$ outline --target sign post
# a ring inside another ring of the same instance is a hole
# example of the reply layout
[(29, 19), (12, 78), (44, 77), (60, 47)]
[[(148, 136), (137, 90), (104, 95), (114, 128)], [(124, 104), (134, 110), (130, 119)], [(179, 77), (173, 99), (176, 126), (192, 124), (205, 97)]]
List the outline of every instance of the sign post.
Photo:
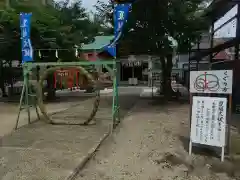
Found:
[[(221, 156), (221, 161), (224, 161), (225, 144), (226, 128), (227, 126), (227, 144), (229, 150), (230, 144), (230, 121), (231, 117), (232, 97), (232, 79), (233, 75), (232, 70), (218, 70), (214, 71), (190, 71), (190, 95), (191, 113), (190, 117), (191, 125), (191, 129), (189, 147), (189, 153), (191, 156), (192, 150), (192, 143), (202, 144), (210, 146), (221, 147), (222, 151)], [(226, 123), (227, 111), (227, 97), (217, 97), (191, 96), (195, 93), (208, 94), (225, 94), (229, 96), (229, 101), (228, 99), (229, 106), (228, 119), (228, 123)]]
[[(19, 110), (16, 123), (15, 129), (17, 129), (20, 113), (21, 112), (24, 99), (23, 99), (25, 96), (25, 104), (28, 115), (28, 122), (30, 125), (30, 110), (29, 103), (33, 103), (31, 102), (29, 102), (29, 96), (33, 98), (32, 93), (29, 87), (30, 87), (29, 82), (29, 73), (28, 68), (26, 65), (26, 63), (34, 61), (33, 60), (33, 50), (31, 42), (31, 21), (32, 13), (20, 13), (20, 21), (21, 39), (21, 43), (22, 59), (23, 71), (24, 79), (24, 83), (21, 95), (20, 102)], [(36, 110), (36, 112), (39, 120), (39, 115), (38, 110), (36, 105), (34, 103)]]
[[(32, 14), (30, 13), (20, 13), (20, 20), (21, 38), (21, 44), (22, 44), (21, 48), (22, 54), (22, 64), (33, 61), (33, 51), (30, 36), (31, 38), (31, 20)], [(25, 89), (25, 104), (27, 108), (28, 116), (28, 122), (30, 125), (30, 114), (29, 103), (29, 99), (28, 97), (30, 93), (29, 90), (29, 76), (28, 71), (27, 71), (25, 66), (23, 66), (24, 83)]]

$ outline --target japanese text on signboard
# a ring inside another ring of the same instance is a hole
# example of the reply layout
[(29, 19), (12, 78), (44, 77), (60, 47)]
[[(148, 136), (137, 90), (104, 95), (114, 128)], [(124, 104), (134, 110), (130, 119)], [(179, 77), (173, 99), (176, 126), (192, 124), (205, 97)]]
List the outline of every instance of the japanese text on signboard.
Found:
[(228, 81), (229, 78), (228, 71), (224, 71), (224, 75), (222, 79), (222, 85), (224, 86), (221, 87), (223, 92), (227, 92), (229, 88), (228, 85), (229, 82)]
[(125, 22), (127, 21), (128, 16), (131, 5), (131, 4), (127, 3), (129, 4), (118, 4), (115, 6), (114, 13), (114, 27), (115, 37), (117, 37), (120, 32), (121, 32)]
[(124, 24), (127, 20), (129, 12), (131, 5), (130, 3), (126, 4), (116, 4), (114, 10), (114, 41), (109, 45), (105, 47), (105, 51), (106, 49), (108, 53), (114, 57), (116, 57), (116, 44), (119, 39), (121, 35), (121, 32), (123, 28)]
[(191, 138), (192, 142), (202, 144), (221, 147), (225, 145), (225, 141), (226, 111), (226, 105), (227, 101), (226, 98), (206, 97), (194, 96), (193, 99), (192, 113), (191, 130)]
[(226, 94), (232, 94), (232, 70), (216, 70), (214, 71), (191, 71), (190, 74), (190, 92), (193, 93), (207, 93)]
[(30, 38), (30, 34), (31, 18), (32, 14), (28, 13), (20, 13), (20, 23), (21, 35), (22, 53), (22, 60), (23, 64), (25, 62), (33, 61), (33, 53), (32, 46)]

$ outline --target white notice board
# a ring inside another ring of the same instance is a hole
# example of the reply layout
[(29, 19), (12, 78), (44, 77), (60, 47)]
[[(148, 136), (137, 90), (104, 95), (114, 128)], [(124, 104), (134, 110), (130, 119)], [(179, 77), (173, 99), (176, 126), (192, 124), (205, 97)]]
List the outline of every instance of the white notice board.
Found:
[(201, 144), (212, 146), (221, 147), (225, 147), (226, 118), (227, 98), (209, 97), (194, 96), (193, 99), (192, 109), (191, 124), (191, 136), (190, 138), (191, 142)]
[(190, 74), (190, 92), (193, 93), (207, 93), (226, 94), (232, 94), (232, 79), (233, 75), (232, 70), (214, 70), (212, 71), (191, 71)]

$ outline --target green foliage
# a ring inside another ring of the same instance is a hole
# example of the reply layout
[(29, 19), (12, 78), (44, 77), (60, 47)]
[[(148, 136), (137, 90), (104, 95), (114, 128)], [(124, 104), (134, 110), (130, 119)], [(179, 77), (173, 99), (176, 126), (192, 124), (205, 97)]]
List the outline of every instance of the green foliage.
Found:
[[(181, 52), (186, 51), (190, 48), (191, 44), (196, 42), (199, 38), (202, 32), (207, 29), (207, 21), (200, 16), (199, 13), (204, 10), (201, 5), (203, 0), (184, 0), (186, 1), (178, 0), (153, 0), (151, 1), (141, 0), (133, 4), (132, 12), (129, 20), (127, 24), (125, 29), (126, 38), (134, 39), (132, 47), (137, 47), (136, 44), (145, 44), (138, 50), (141, 52), (150, 52), (153, 54), (160, 54), (165, 55), (172, 52), (171, 40), (170, 42), (168, 37), (171, 37), (176, 40), (177, 40), (179, 49), (177, 49)], [(131, 33), (127, 31), (132, 30)]]
[[(78, 61), (75, 56), (75, 45), (81, 45), (81, 43), (87, 43), (93, 40), (94, 36), (98, 35), (99, 31), (103, 31), (103, 29), (100, 22), (90, 20), (89, 16), (85, 9), (82, 7), (81, 0), (70, 4), (69, 0), (65, 0), (51, 5), (46, 5), (42, 4), (42, 0), (34, 0), (27, 2), (22, 1), (19, 4), (17, 0), (9, 0), (7, 4), (8, 8), (4, 8), (6, 4), (0, 4), (0, 22), (0, 87), (4, 93), (4, 82), (9, 77), (11, 83), (12, 81), (12, 72), (4, 66), (7, 64), (11, 65), (12, 60), (17, 60), (21, 61), (21, 45), (19, 21), (19, 12), (31, 12), (33, 16), (31, 22), (31, 39), (34, 50), (34, 60), (37, 61), (47, 62), (56, 61)], [(58, 49), (58, 60), (55, 55), (56, 49)], [(49, 91), (54, 92), (54, 89), (49, 89)], [(41, 57), (38, 54), (40, 49)]]
[(98, 0), (96, 5), (95, 6), (97, 13), (96, 11), (96, 16), (105, 24), (111, 24), (113, 28), (113, 10), (114, 6), (112, 2), (112, 0), (108, 0), (108, 2), (106, 3), (100, 0)]
[[(127, 23), (124, 29), (124, 37), (120, 43), (120, 47), (128, 47), (126, 54), (130, 52), (138, 53), (157, 54), (167, 54), (172, 52), (172, 42), (168, 40), (170, 36), (178, 42), (179, 52), (186, 52), (190, 48), (191, 44), (196, 42), (199, 39), (202, 32), (208, 29), (209, 25), (208, 20), (201, 17), (201, 15), (206, 8), (205, 4), (205, 0), (150, 0), (138, 0), (132, 3), (132, 9)], [(113, 13), (113, 4), (111, 0), (107, 4), (100, 1), (99, 0), (96, 6), (98, 15), (105, 20), (105, 23), (112, 23), (113, 21), (112, 17)]]
[[(69, 0), (65, 0), (51, 5), (44, 5), (38, 4), (37, 6), (34, 4), (15, 3), (11, 4), (11, 8), (6, 9), (0, 12), (0, 46), (1, 50), (0, 55), (0, 59), (9, 60), (21, 60), (21, 44), (20, 40), (19, 17), (19, 12), (29, 12), (33, 13), (31, 27), (31, 38), (34, 49), (45, 49), (40, 52), (44, 58), (39, 59), (38, 52), (34, 52), (35, 56), (35, 60), (42, 61), (56, 61), (54, 49), (59, 49), (59, 56), (62, 61), (72, 61), (76, 60), (75, 57), (74, 46), (83, 43), (87, 43), (93, 39), (98, 33), (100, 25), (90, 20), (86, 10), (82, 6), (81, 1), (69, 4)], [(46, 50), (51, 49), (53, 50)]]

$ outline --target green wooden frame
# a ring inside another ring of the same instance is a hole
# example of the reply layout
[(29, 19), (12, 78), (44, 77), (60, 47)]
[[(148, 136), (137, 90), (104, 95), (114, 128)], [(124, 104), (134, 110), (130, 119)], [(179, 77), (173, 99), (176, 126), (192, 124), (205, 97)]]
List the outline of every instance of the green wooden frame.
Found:
[[(28, 124), (30, 124), (31, 120), (30, 107), (34, 106), (35, 107), (38, 119), (40, 119), (39, 113), (37, 108), (37, 104), (36, 101), (32, 104), (29, 103), (29, 97), (30, 97), (34, 96), (36, 99), (36, 95), (31, 92), (31, 90), (29, 80), (29, 76), (34, 68), (39, 67), (55, 66), (62, 67), (68, 66), (66, 67), (87, 66), (93, 65), (97, 66), (102, 65), (110, 72), (113, 79), (113, 87), (112, 108), (112, 128), (113, 128), (120, 122), (119, 109), (118, 87), (117, 78), (117, 72), (116, 59), (112, 60), (107, 60), (89, 61), (69, 62), (48, 62), (42, 63), (28, 62), (23, 64), (22, 67), (23, 67), (24, 83), (21, 95), (18, 114), (16, 122), (15, 130), (16, 128), (17, 130), (21, 111), (25, 108), (28, 114)], [(113, 68), (109, 67), (109, 65), (113, 65)]]

